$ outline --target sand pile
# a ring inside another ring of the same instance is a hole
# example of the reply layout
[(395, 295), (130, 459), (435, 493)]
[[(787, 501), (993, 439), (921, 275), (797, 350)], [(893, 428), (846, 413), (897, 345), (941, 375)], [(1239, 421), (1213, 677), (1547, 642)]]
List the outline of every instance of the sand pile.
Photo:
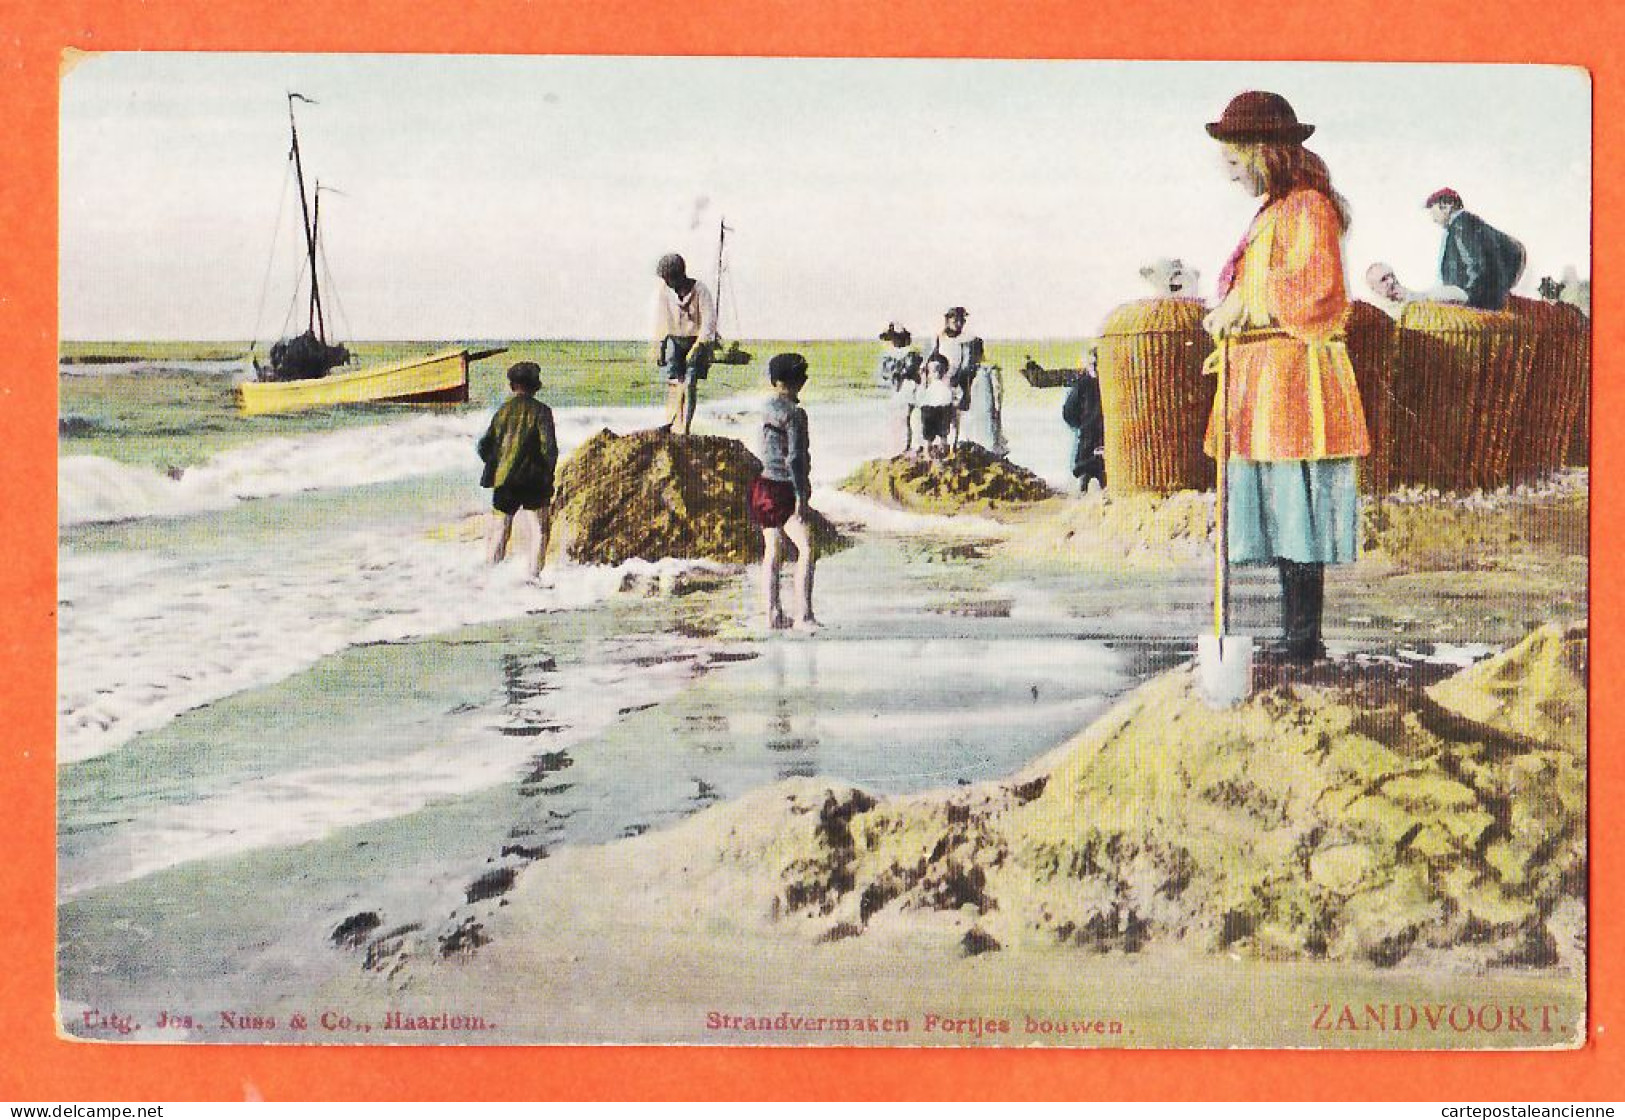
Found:
[(1587, 746), (1587, 719), (1585, 681), (1588, 664), (1588, 636), (1586, 627), (1543, 627), (1522, 644), (1429, 688), (1431, 699), (1464, 716), (1537, 742), (1561, 746), (1583, 761)]
[[(746, 494), (751, 481), (761, 472), (761, 462), (737, 440), (700, 434), (677, 438), (664, 431), (640, 431), (621, 436), (604, 429), (582, 444), (558, 471), (554, 509), (553, 548), (579, 563), (616, 565), (631, 559), (699, 559), (744, 564), (760, 557), (762, 533), (749, 522)], [(814, 538), (822, 554), (835, 550), (846, 543), (833, 526), (815, 511), (813, 519)]]
[[(1539, 486), (1519, 486), (1460, 497), (1413, 489), (1379, 499), (1362, 497), (1362, 554), (1411, 570), (1525, 570), (1538, 558), (1587, 555), (1589, 501), (1586, 472), (1567, 472)], [(1056, 503), (1023, 522), (1020, 535), (1004, 543), (1002, 550), (1021, 562), (1119, 568), (1125, 565), (1173, 566), (1212, 560), (1213, 493), (1183, 489), (1166, 495), (1124, 493), (1107, 490)]]
[(752, 904), (817, 941), (929, 928), (952, 935), (966, 953), (1054, 943), (1132, 952), (1155, 939), (1259, 956), (1361, 960), (1383, 965), (1445, 949), (1454, 964), (1548, 966), (1579, 962), (1585, 884), (1585, 629), (1553, 625), (1504, 654), (1424, 691), (1389, 673), (1373, 676), (1352, 668), (1333, 683), (1276, 685), (1232, 712), (1213, 713), (1195, 695), (1190, 670), (1172, 671), (1136, 692), (1077, 739), (1013, 780), (948, 793), (881, 802), (859, 790), (812, 782), (779, 787), (691, 822), (692, 836), (667, 835), (680, 850), (684, 877), (714, 899), (728, 895), (726, 883), (763, 885)]
[(1429, 492), (1403, 491), (1382, 501), (1366, 499), (1363, 506), (1363, 536), (1366, 550), (1407, 569), (1479, 570), (1522, 567), (1534, 545), (1544, 545), (1559, 555), (1586, 557), (1589, 543), (1589, 498), (1586, 472), (1569, 472), (1540, 487), (1516, 487), (1464, 496), (1445, 496)]
[(1098, 491), (1053, 506), (1045, 514), (1023, 524), (1020, 534), (1001, 546), (1011, 557), (1029, 563), (1059, 563), (1068, 568), (1084, 567), (1163, 566), (1212, 560), (1213, 493), (1182, 489), (1166, 496), (1146, 493), (1124, 494)]
[(901, 456), (864, 462), (840, 485), (843, 490), (914, 511), (940, 514), (962, 511), (990, 512), (1040, 501), (1053, 496), (1053, 491), (1039, 476), (973, 443), (963, 443), (945, 459), (938, 460)]

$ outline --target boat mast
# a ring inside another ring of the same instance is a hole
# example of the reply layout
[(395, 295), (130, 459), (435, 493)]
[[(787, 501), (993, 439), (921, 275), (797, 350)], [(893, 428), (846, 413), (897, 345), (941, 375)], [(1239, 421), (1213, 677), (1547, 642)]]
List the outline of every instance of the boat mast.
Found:
[[(320, 300), (317, 255), (317, 233), (316, 220), (306, 193), (302, 170), (302, 163), (293, 108), (294, 99), (314, 104), (313, 100), (293, 92), (287, 94), (292, 142), (290, 157), (295, 163), (309, 263), (311, 283), (308, 330), (316, 334), (319, 341), (325, 344), (325, 327)], [(319, 215), (319, 198), (315, 206)]]
[[(325, 316), (320, 302), (317, 285), (315, 267), (316, 256), (312, 256), (312, 312), (318, 339), (325, 345)], [(319, 247), (320, 199), (323, 189), (318, 178), (312, 191), (313, 205), (311, 224), (311, 241), (313, 246)]]
[(730, 228), (726, 226), (725, 217), (719, 221), (719, 239), (715, 274), (716, 280), (714, 288), (714, 302), (717, 330), (720, 335), (723, 294), (724, 258), (724, 250), (726, 235)]

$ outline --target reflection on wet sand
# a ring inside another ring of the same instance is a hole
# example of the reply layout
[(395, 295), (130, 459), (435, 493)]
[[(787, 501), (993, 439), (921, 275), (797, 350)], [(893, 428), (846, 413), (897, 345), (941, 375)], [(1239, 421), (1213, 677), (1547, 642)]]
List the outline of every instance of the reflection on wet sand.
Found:
[[(768, 751), (798, 755), (782, 760), (777, 770), (777, 778), (810, 777), (818, 772), (816, 752), (819, 744), (816, 707), (799, 708), (794, 704), (787, 683), (786, 658), (774, 658), (772, 699), (773, 711), (764, 745)], [(804, 661), (809, 675), (804, 689), (817, 694), (817, 649)]]

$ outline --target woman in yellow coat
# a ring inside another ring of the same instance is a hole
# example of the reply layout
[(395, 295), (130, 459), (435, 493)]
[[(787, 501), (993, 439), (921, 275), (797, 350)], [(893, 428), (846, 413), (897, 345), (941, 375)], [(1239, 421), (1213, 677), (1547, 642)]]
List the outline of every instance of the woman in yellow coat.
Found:
[(1218, 341), (1209, 369), (1228, 368), (1227, 419), (1218, 416), (1219, 394), (1205, 440), (1208, 454), (1217, 455), (1217, 425), (1226, 422), (1229, 559), (1234, 564), (1276, 564), (1281, 575), (1286, 657), (1305, 662), (1324, 657), (1321, 629), (1324, 565), (1355, 561), (1359, 546), (1359, 512), (1355, 459), (1370, 452), (1365, 420), (1343, 334), (1349, 309), (1340, 247), (1349, 216), (1322, 160), (1302, 146), (1314, 126), (1299, 123), (1290, 104), (1277, 94), (1253, 91), (1238, 95), (1206, 130), (1222, 144), (1222, 160), (1231, 180), (1264, 203), (1218, 279), (1219, 304), (1203, 322)]

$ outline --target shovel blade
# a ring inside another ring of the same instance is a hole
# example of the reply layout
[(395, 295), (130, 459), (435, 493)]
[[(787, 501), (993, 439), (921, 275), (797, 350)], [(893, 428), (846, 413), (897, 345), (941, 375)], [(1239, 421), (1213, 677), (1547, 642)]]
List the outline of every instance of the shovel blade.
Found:
[(1216, 708), (1234, 707), (1247, 699), (1252, 689), (1253, 638), (1246, 635), (1228, 635), (1222, 638), (1211, 633), (1198, 637), (1198, 680), (1200, 692), (1207, 703)]

